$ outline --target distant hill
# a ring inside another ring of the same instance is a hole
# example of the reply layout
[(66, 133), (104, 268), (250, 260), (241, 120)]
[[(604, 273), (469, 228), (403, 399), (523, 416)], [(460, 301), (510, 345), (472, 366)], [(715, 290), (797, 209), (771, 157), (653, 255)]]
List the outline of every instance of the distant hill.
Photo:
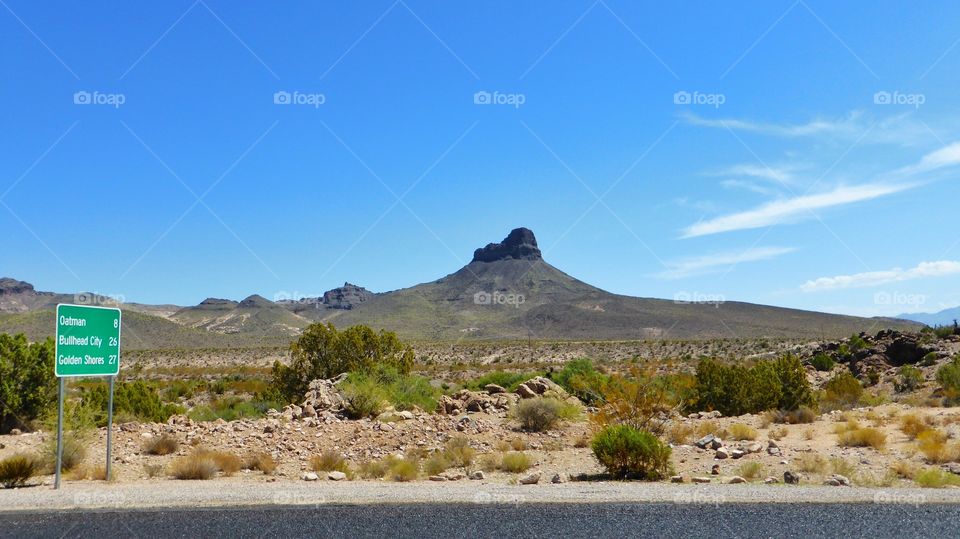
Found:
[[(276, 302), (254, 294), (241, 301), (210, 298), (193, 307), (123, 303), (123, 346), (135, 349), (218, 348), (284, 345), (312, 322), (329, 321), (341, 327), (360, 323), (395, 331), (407, 339), (450, 341), (465, 339), (612, 340), (745, 338), (764, 337), (812, 338), (845, 337), (861, 331), (874, 332), (884, 329), (917, 330), (920, 323), (886, 318), (862, 318), (735, 302), (691, 303), (613, 294), (573, 278), (543, 260), (533, 232), (523, 227), (512, 231), (504, 240), (476, 250), (470, 263), (456, 272), (435, 281), (378, 295), (349, 282), (316, 298), (283, 298)], [(92, 294), (63, 294), (36, 291), (28, 282), (0, 278), (0, 332), (24, 332), (33, 340), (53, 335), (53, 311), (57, 303), (114, 304), (111, 299)]]
[(955, 321), (960, 320), (960, 307), (946, 309), (935, 313), (916, 313), (899, 315), (898, 318), (914, 321), (923, 324), (933, 327), (938, 326), (952, 325)]

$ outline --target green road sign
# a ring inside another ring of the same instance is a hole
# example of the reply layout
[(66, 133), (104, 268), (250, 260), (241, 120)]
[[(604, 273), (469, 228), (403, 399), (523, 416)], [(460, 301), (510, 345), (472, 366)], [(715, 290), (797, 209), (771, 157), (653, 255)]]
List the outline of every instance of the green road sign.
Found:
[(56, 353), (55, 374), (59, 377), (88, 376), (116, 376), (119, 372), (120, 350), (121, 312), (119, 308), (112, 308), (61, 304), (57, 306), (56, 335)]

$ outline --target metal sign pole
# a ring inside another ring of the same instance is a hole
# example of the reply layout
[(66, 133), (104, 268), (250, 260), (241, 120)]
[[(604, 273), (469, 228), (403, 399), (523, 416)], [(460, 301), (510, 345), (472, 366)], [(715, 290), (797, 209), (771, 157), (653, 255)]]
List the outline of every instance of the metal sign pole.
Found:
[(114, 384), (116, 376), (109, 376), (109, 383), (108, 414), (106, 457), (106, 480), (111, 481), (112, 432), (113, 422), (113, 416)]
[(64, 377), (59, 377), (58, 406), (57, 440), (55, 473), (55, 483), (54, 488), (59, 490), (61, 482), (62, 453), (63, 451), (63, 427), (64, 405)]

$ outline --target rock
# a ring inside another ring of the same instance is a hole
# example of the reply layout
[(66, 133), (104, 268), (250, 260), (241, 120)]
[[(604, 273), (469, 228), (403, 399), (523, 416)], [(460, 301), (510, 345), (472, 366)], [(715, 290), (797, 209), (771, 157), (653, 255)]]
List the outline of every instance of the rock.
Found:
[(523, 399), (527, 399), (536, 397), (537, 395), (532, 389), (525, 384), (520, 384), (517, 388), (515, 392), (518, 395)]
[[(14, 428), (9, 431), (10, 436), (11, 435), (15, 435), (14, 436), (23, 434), (21, 430), (17, 428)], [(54, 467), (56, 467), (56, 464), (54, 464)]]
[[(144, 432), (140, 434), (140, 437), (145, 440), (149, 440), (153, 438), (154, 436), (152, 433), (148, 432)], [(56, 464), (53, 464), (54, 468), (56, 467)]]
[(552, 483), (556, 484), (565, 483), (567, 480), (565, 476), (563, 474), (557, 473), (552, 477), (551, 482)]
[(307, 392), (304, 397), (304, 408), (309, 406), (317, 413), (325, 411), (338, 412), (342, 411), (345, 405), (345, 401), (337, 385), (345, 379), (344, 374), (331, 379), (320, 379), (314, 380), (309, 384)]
[(500, 394), (506, 392), (505, 388), (496, 384), (491, 384), (484, 385), (484, 390), (489, 394)]
[(469, 412), (482, 412), (484, 409), (482, 400), (478, 398), (471, 398), (466, 404), (466, 410)]
[(824, 482), (825, 485), (836, 486), (850, 486), (850, 480), (846, 477), (842, 475), (838, 474), (834, 474)]
[(473, 257), (473, 262), (494, 262), (502, 260), (541, 260), (541, 252), (538, 247), (534, 233), (526, 228), (518, 228), (511, 231), (501, 243), (491, 243), (484, 247), (476, 250)]
[(715, 438), (714, 434), (709, 434), (695, 442), (695, 445), (701, 449), (706, 449), (712, 443)]
[(683, 475), (675, 475), (670, 478), (671, 483), (685, 483), (686, 479)]
[(715, 451), (715, 459), (723, 460), (730, 457), (730, 453), (728, 449), (724, 447), (721, 447)]
[(316, 481), (320, 478), (319, 477), (316, 473), (312, 472), (305, 472), (301, 477), (302, 480), (307, 481)]
[(711, 475), (719, 475), (720, 473), (720, 465), (718, 464), (714, 464), (711, 469)]
[(737, 484), (746, 483), (746, 479), (740, 476), (731, 476), (733, 477), (725, 478), (723, 481), (724, 484)]
[(519, 482), (522, 485), (529, 485), (536, 484), (539, 482), (541, 475), (539, 472), (534, 472), (520, 479)]
[(706, 477), (698, 476), (692, 478), (692, 482), (696, 484), (706, 484), (711, 482), (712, 481), (710, 477)]
[(953, 462), (955, 463), (949, 463), (944, 465), (944, 469), (949, 472), (955, 474), (960, 475), (960, 463)]
[(431, 481), (435, 481), (440, 482), (448, 480), (444, 476), (440, 475), (433, 475), (428, 478)]
[(775, 445), (769, 445), (767, 449), (767, 453), (772, 456), (780, 456), (781, 454), (781, 449)]
[(447, 481), (458, 481), (463, 479), (466, 477), (463, 473), (452, 471), (448, 471), (441, 474), (440, 475), (444, 477)]
[(325, 292), (322, 298), (322, 302), (328, 309), (337, 309), (350, 310), (358, 306), (362, 303), (374, 297), (373, 293), (363, 287), (355, 285), (345, 282), (343, 286)]
[(483, 471), (478, 470), (470, 474), (469, 478), (472, 480), (483, 480), (485, 479), (485, 475)]
[(719, 438), (714, 438), (716, 439), (712, 440), (710, 445), (712, 449), (716, 450), (721, 448), (722, 446), (723, 448), (723, 441)]
[(793, 485), (799, 484), (802, 478), (802, 475), (798, 473), (790, 471), (786, 471), (783, 476), (784, 480), (784, 483), (789, 484), (795, 484)]
[(398, 412), (399, 417), (404, 420), (411, 420), (415, 419), (415, 414), (409, 410), (406, 410)]
[(767, 477), (764, 481), (765, 484), (778, 484), (779, 480), (775, 477), (770, 476), (772, 477)]
[(347, 476), (344, 472), (338, 471), (330, 471), (327, 475), (327, 479), (334, 481), (341, 481), (347, 478)]
[(316, 409), (311, 404), (307, 404), (303, 406), (303, 416), (312, 418), (318, 416)]
[(758, 453), (762, 451), (763, 447), (762, 442), (755, 441), (746, 445), (744, 449), (750, 453)]
[(743, 457), (743, 456), (747, 454), (745, 451), (738, 449), (734, 449), (730, 451), (730, 457), (733, 459), (739, 459)]

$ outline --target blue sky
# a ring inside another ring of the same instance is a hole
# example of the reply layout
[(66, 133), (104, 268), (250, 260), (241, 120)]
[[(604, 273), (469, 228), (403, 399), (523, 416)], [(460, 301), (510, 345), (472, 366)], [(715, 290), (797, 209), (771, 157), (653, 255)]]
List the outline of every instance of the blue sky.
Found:
[(193, 304), (208, 296), (242, 298), (249, 294), (318, 294), (347, 280), (380, 292), (433, 280), (468, 263), (473, 250), (522, 225), (534, 229), (547, 260), (575, 277), (613, 292), (646, 297), (717, 298), (864, 315), (936, 310), (960, 304), (960, 237), (957, 233), (960, 161), (956, 87), (960, 64), (959, 5), (944, 0), (913, 9), (899, 2), (856, 3), (771, 1), (741, 2), (734, 8), (712, 2), (652, 4), (616, 0), (537, 3), (400, 1), (239, 3), (213, 0), (154, 3), (54, 3), (1, 0), (0, 63), (6, 76), (0, 88), (0, 230), (4, 231), (0, 273), (32, 282), (41, 290), (88, 290), (141, 302)]

